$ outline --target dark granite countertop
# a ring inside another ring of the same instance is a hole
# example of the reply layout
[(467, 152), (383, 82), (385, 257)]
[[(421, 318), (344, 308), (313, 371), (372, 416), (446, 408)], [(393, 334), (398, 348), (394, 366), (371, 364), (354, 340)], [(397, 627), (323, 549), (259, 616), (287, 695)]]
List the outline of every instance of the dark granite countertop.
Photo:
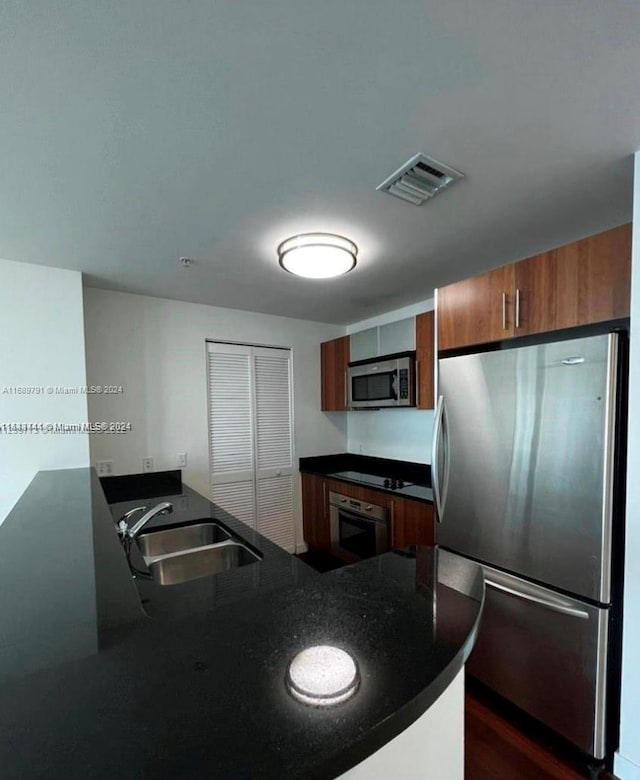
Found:
[[(483, 595), (481, 569), (434, 548), (396, 551), (320, 576), (183, 485), (172, 499), (177, 511), (154, 521), (155, 526), (212, 516), (236, 530), (264, 555), (260, 562), (246, 567), (253, 575), (240, 584), (237, 570), (183, 585), (163, 587), (140, 581), (144, 612), (101, 487), (93, 469), (40, 472), (0, 529), (0, 733), (0, 764), (3, 778), (128, 778), (331, 778), (358, 763), (406, 728), (428, 708), (459, 672), (475, 641)], [(315, 709), (296, 702), (283, 685), (287, 665), (300, 649), (325, 642), (347, 649), (359, 660), (361, 687), (351, 700), (331, 709)]]
[[(433, 492), (431, 486), (431, 469), (429, 465), (350, 453), (341, 453), (332, 455), (300, 458), (299, 470), (304, 473), (309, 473), (363, 486), (383, 492), (422, 502), (433, 503)], [(389, 484), (375, 482), (372, 477), (384, 478)], [(398, 487), (399, 481), (406, 483)]]

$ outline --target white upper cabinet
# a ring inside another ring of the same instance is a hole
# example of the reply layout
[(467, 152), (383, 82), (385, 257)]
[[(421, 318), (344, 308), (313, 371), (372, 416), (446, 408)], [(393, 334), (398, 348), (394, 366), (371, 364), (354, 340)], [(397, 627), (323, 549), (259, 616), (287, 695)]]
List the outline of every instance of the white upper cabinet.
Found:
[(350, 335), (350, 361), (357, 361), (400, 352), (416, 350), (415, 327), (415, 317), (410, 317), (404, 319), (378, 326), (354, 333)]
[(350, 335), (350, 361), (356, 361), (363, 360), (375, 357), (379, 354), (378, 350), (379, 346), (378, 341), (378, 327), (374, 327)]
[(379, 326), (379, 354), (383, 355), (414, 350), (416, 347), (415, 338), (415, 318), (411, 317), (405, 319)]

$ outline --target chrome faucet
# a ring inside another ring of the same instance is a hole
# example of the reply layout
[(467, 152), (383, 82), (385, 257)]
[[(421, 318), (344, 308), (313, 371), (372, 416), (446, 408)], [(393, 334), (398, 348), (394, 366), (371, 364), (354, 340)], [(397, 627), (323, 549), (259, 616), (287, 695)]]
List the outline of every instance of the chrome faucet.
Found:
[(162, 502), (146, 512), (135, 524), (130, 527), (128, 523), (129, 518), (136, 512), (148, 510), (146, 506), (137, 507), (124, 514), (118, 524), (119, 533), (124, 538), (134, 539), (146, 524), (157, 515), (165, 514), (173, 512), (173, 504), (169, 502)]

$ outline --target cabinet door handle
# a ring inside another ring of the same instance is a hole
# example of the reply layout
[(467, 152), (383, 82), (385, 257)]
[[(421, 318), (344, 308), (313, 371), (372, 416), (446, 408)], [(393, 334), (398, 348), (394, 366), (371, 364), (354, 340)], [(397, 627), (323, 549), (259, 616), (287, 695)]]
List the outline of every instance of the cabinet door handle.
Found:
[(344, 409), (347, 410), (348, 408), (348, 372), (349, 371), (345, 370), (344, 375)]
[(507, 317), (506, 310), (507, 300), (507, 296), (506, 292), (502, 292), (502, 326), (505, 331), (507, 328)]
[(520, 289), (516, 289), (515, 315), (515, 326), (517, 330), (520, 326)]
[(323, 518), (326, 519), (327, 515), (327, 510), (326, 489), (326, 483), (323, 479), (322, 483), (323, 503)]
[(390, 513), (390, 521), (391, 519), (390, 528), (390, 536), (389, 545), (390, 549), (393, 549), (395, 545), (395, 502), (392, 498), (391, 502)]
[(420, 407), (420, 363), (416, 360), (415, 367), (415, 401), (416, 407)]

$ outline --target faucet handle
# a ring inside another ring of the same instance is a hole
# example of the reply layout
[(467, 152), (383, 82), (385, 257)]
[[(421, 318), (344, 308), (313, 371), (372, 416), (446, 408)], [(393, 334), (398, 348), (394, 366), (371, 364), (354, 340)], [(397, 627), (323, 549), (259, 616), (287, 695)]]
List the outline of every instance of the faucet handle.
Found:
[(119, 532), (122, 536), (126, 536), (128, 531), (128, 521), (135, 513), (139, 512), (143, 512), (147, 511), (147, 506), (139, 506), (130, 510), (123, 515), (120, 519), (118, 523), (118, 528)]

